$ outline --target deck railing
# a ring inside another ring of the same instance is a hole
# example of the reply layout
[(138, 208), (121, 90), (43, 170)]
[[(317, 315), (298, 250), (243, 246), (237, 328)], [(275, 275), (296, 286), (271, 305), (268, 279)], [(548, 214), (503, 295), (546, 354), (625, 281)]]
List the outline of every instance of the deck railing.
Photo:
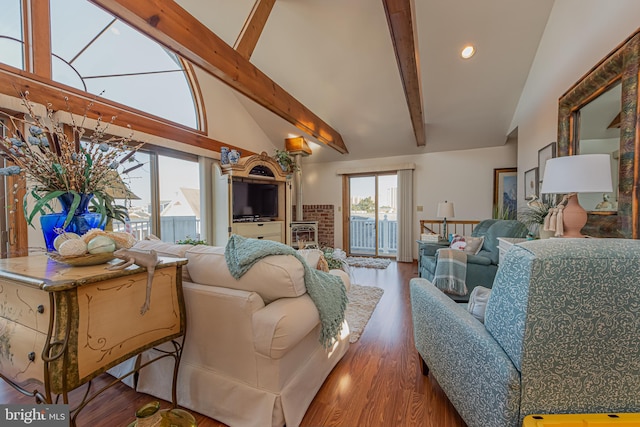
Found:
[[(375, 254), (376, 247), (375, 234), (375, 218), (357, 218), (352, 217), (350, 221), (350, 245), (352, 253), (361, 254)], [(396, 220), (389, 220), (386, 215), (378, 221), (378, 251), (379, 255), (389, 255), (397, 253), (398, 243), (398, 228)]]
[[(187, 236), (194, 239), (199, 239), (201, 234), (200, 223), (200, 219), (193, 216), (163, 216), (161, 219), (161, 237), (164, 242), (176, 242), (174, 241), (185, 239)], [(133, 234), (137, 240), (142, 240), (151, 234), (151, 220), (134, 220), (129, 223), (129, 232)], [(126, 227), (124, 223), (118, 222), (114, 222), (114, 231), (125, 231)]]

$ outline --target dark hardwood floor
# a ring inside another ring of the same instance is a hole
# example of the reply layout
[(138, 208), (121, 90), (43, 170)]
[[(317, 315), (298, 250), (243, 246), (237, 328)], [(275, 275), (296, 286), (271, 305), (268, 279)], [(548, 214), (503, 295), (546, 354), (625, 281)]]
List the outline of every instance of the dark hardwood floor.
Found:
[[(408, 283), (410, 279), (417, 276), (417, 264), (392, 262), (388, 268), (383, 270), (360, 268), (352, 269), (351, 277), (353, 283), (378, 286), (386, 290), (383, 296), (358, 342), (352, 344), (348, 351), (329, 376), (308, 409), (301, 426), (413, 426), (438, 427), (466, 427), (463, 422), (434, 379), (422, 375), (419, 359), (414, 346)], [(102, 427), (127, 426), (134, 418), (135, 410), (155, 398), (132, 390), (120, 383), (92, 402), (79, 416), (77, 426), (82, 427)], [(22, 395), (0, 380), (0, 403), (33, 403), (32, 399)], [(199, 427), (225, 426), (216, 421), (195, 413)], [(99, 388), (113, 378), (105, 374), (95, 380), (93, 387)], [(72, 401), (81, 399), (84, 386), (71, 394)]]

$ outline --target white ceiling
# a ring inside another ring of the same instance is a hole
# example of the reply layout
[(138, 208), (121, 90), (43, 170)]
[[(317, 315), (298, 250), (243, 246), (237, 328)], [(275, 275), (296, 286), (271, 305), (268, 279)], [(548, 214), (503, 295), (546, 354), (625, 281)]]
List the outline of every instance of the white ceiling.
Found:
[[(350, 154), (343, 155), (328, 147), (312, 145), (315, 153), (306, 160), (313, 162), (358, 159), (496, 146), (506, 142), (510, 124), (553, 4), (554, 0), (415, 0), (414, 8), (426, 134), (426, 147), (417, 147), (415, 140), (384, 11), (382, 0), (277, 0), (250, 61), (341, 134)], [(176, 0), (180, 5), (205, 24), (228, 44), (233, 45), (253, 5), (255, 0)], [(298, 129), (238, 94), (245, 107), (274, 144), (282, 146), (285, 138), (301, 133)], [(467, 43), (476, 44), (477, 54), (466, 62), (459, 57), (460, 50)]]

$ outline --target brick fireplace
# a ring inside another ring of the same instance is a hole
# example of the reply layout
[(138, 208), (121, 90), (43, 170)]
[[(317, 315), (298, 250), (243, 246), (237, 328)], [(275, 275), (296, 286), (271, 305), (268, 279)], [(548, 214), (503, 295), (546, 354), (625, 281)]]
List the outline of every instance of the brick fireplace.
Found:
[[(334, 205), (303, 205), (303, 218), (300, 219), (296, 218), (296, 221), (318, 221), (318, 242), (320, 247), (334, 247), (335, 240), (334, 239)], [(292, 211), (296, 212), (295, 207)]]

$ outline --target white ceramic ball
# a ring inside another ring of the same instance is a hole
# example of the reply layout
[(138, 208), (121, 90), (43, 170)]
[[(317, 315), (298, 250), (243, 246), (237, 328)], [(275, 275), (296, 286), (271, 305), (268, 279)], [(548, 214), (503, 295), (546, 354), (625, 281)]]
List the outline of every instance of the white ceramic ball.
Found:
[(81, 237), (77, 234), (72, 232), (66, 232), (59, 235), (55, 238), (53, 243), (55, 250), (59, 252), (59, 248), (62, 243), (68, 240), (74, 239), (78, 239)]
[(59, 247), (58, 252), (61, 256), (77, 256), (84, 255), (87, 251), (87, 244), (81, 239), (69, 239), (61, 243)]
[(89, 253), (92, 254), (104, 253), (111, 252), (115, 251), (116, 247), (115, 242), (107, 236), (100, 235), (93, 238), (88, 242), (87, 247)]

